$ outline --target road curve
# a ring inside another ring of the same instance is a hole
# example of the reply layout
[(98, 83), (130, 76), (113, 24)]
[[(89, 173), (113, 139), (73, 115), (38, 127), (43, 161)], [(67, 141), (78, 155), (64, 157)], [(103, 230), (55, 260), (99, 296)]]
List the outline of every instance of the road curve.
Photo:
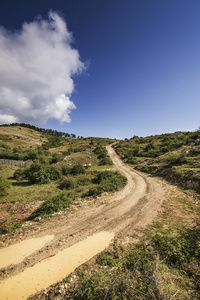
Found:
[(105, 195), (95, 201), (93, 205), (78, 209), (71, 213), (62, 216), (58, 219), (49, 220), (40, 227), (36, 226), (31, 230), (24, 231), (24, 239), (40, 237), (47, 235), (52, 235), (55, 237), (51, 241), (42, 248), (28, 256), (19, 264), (9, 267), (0, 273), (2, 279), (19, 273), (38, 262), (45, 257), (54, 255), (58, 252), (71, 246), (83, 240), (88, 236), (104, 231), (113, 232), (117, 240), (130, 242), (137, 238), (137, 230), (142, 228), (153, 221), (157, 213), (160, 209), (164, 194), (162, 187), (156, 180), (139, 172), (134, 170), (122, 161), (111, 146), (106, 146), (107, 150), (117, 169), (125, 175), (128, 179), (127, 184), (122, 190), (111, 195)]

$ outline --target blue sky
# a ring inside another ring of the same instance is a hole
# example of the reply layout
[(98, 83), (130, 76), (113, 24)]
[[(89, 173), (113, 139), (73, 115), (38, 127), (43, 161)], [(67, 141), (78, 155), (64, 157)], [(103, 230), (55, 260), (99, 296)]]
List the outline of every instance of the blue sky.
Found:
[[(0, 59), (0, 79), (3, 83), (0, 87), (0, 111), (2, 111), (2, 124), (7, 120), (16, 120), (20, 122), (34, 123), (40, 127), (50, 128), (83, 136), (95, 136), (117, 138), (130, 138), (134, 135), (144, 136), (177, 131), (196, 130), (200, 125), (200, 0), (71, 0), (59, 0), (27, 1), (1, 0), (0, 26), (4, 28), (2, 42), (3, 53)], [(50, 24), (50, 19), (48, 15), (51, 10), (54, 22), (58, 25), (60, 21), (67, 24), (67, 33), (73, 33), (73, 39), (68, 39), (66, 49), (62, 41), (52, 48), (52, 44), (62, 35), (61, 29), (57, 34), (53, 43), (50, 36), (56, 31), (51, 26), (46, 26), (48, 39), (46, 45), (39, 42), (38, 47), (33, 46), (34, 52), (29, 51), (33, 40), (38, 41), (37, 36), (41, 31), (31, 31), (43, 20)], [(32, 78), (40, 71), (39, 65), (42, 69), (39, 82)], [(4, 56), (10, 71), (5, 70)], [(16, 87), (18, 98), (10, 100), (15, 93)], [(13, 76), (20, 79), (17, 82), (9, 79)], [(27, 21), (27, 30), (21, 27)], [(33, 57), (32, 66), (27, 62)], [(66, 63), (66, 86), (64, 81)], [(70, 55), (64, 55), (68, 49)], [(45, 58), (48, 64), (43, 66)], [(48, 88), (48, 81), (53, 83)], [(52, 78), (47, 79), (50, 73)], [(40, 15), (40, 19), (34, 19)]]

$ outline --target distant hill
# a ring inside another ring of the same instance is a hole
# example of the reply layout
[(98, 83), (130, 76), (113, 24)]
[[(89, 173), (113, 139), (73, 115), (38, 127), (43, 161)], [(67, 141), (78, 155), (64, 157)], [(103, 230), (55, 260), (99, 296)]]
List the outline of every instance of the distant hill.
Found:
[(46, 134), (43, 133), (32, 129), (19, 126), (0, 126), (0, 149), (5, 148), (5, 146), (13, 148), (14, 147), (35, 147), (38, 145), (40, 145), (47, 140)]
[(27, 128), (44, 133), (54, 136), (60, 137), (75, 138), (76, 138), (76, 135), (58, 131), (56, 130), (42, 128), (36, 127), (36, 126), (24, 123), (13, 123), (9, 124), (6, 124), (0, 125), (0, 127), (20, 127)]
[(104, 146), (108, 144), (113, 143), (115, 140), (107, 138), (90, 137), (86, 138), (81, 137), (75, 138), (77, 137), (73, 134), (64, 133), (49, 129), (41, 129), (31, 125), (27, 124), (17, 124), (12, 124), (10, 125), (0, 126), (0, 159), (22, 160), (33, 159), (37, 158), (44, 151), (50, 150), (51, 153), (59, 152), (65, 154), (65, 155), (84, 151), (88, 148), (99, 145)]

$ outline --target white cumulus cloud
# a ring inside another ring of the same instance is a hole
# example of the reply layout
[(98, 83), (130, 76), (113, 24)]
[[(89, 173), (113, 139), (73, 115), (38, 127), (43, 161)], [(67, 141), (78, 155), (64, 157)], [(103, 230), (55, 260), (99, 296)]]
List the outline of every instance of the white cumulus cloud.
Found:
[(0, 26), (0, 123), (24, 122), (34, 124), (45, 124), (49, 118), (54, 118), (62, 122), (70, 122), (70, 111), (76, 108), (75, 104), (69, 99), (74, 89), (74, 85), (72, 76), (81, 73), (85, 68), (85, 64), (81, 62), (79, 54), (77, 50), (72, 48), (71, 44), (73, 39), (72, 35), (69, 31), (63, 18), (56, 13), (51, 11), (48, 16), (48, 20), (38, 18), (30, 23), (25, 23), (20, 31), (11, 32)]

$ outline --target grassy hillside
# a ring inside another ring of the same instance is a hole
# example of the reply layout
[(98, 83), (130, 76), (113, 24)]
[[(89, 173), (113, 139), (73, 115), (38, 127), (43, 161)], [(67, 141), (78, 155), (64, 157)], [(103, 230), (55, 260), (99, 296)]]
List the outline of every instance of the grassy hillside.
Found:
[[(200, 227), (200, 196), (196, 194), (185, 193), (180, 191), (175, 187), (171, 187), (163, 204), (162, 210), (153, 224), (146, 229), (142, 231), (143, 235), (139, 242), (133, 244), (129, 243), (123, 244), (115, 243), (106, 250), (101, 253), (93, 260), (77, 269), (60, 283), (52, 286), (43, 293), (30, 299), (39, 300), (67, 299), (88, 300), (104, 299), (115, 300), (129, 300), (133, 299), (144, 300), (167, 300), (171, 299), (178, 300), (200, 300)], [(133, 232), (133, 238), (137, 237), (137, 232)], [(141, 230), (138, 233), (141, 237)]]
[(196, 131), (197, 132), (175, 132), (177, 133), (159, 135), (146, 137), (145, 138), (133, 137), (132, 139), (120, 142), (114, 146), (117, 152), (122, 158), (126, 162), (136, 169), (150, 174), (162, 176), (162, 177), (185, 188), (193, 189), (199, 192), (200, 190), (200, 132)]
[[(198, 192), (182, 191), (173, 186), (167, 191), (166, 199), (163, 203), (162, 210), (153, 224), (143, 231), (143, 238), (136, 244), (113, 245), (108, 249), (97, 256), (91, 264), (86, 264), (61, 282), (53, 286), (33, 299), (108, 299), (119, 300), (123, 299), (190, 300), (200, 300), (200, 226), (200, 196)], [(115, 141), (110, 139), (92, 138), (81, 138), (77, 139), (57, 137), (27, 128), (0, 126), (0, 153), (1, 157), (0, 196), (0, 225), (1, 233), (8, 233), (22, 226), (31, 226), (31, 222), (42, 218), (46, 218), (61, 210), (67, 210), (70, 205), (81, 205), (80, 197), (86, 197), (88, 203), (95, 200), (96, 195), (106, 192), (111, 192), (120, 188), (126, 183), (126, 179), (118, 173), (113, 171), (104, 146)], [(167, 134), (143, 138), (135, 137), (129, 140), (117, 142), (114, 146), (116, 150), (123, 159), (134, 168), (153, 175), (158, 175), (187, 188), (199, 191), (200, 173), (200, 132), (178, 132), (171, 134)], [(91, 163), (92, 167), (85, 170), (81, 165)], [(32, 160), (25, 165), (28, 158)]]
[[(98, 256), (92, 269), (83, 268), (76, 272), (77, 280), (69, 286), (66, 292), (66, 299), (98, 299), (160, 299), (164, 300), (171, 299), (200, 299), (200, 242), (200, 197), (198, 193), (192, 192), (184, 193), (173, 187), (163, 204), (162, 211), (154, 223), (146, 229), (145, 234), (138, 244), (129, 244), (121, 246), (113, 245), (112, 249), (105, 251)], [(161, 176), (172, 182), (189, 189), (200, 191), (200, 132), (177, 132), (172, 134), (166, 134), (141, 138), (137, 137), (116, 143), (114, 147), (123, 160), (134, 168), (147, 173)], [(49, 292), (51, 300), (56, 294), (61, 285)]]
[[(107, 155), (106, 148), (102, 147), (114, 141), (110, 139), (98, 138), (67, 138), (58, 136), (54, 136), (28, 128), (17, 126), (0, 126), (0, 167), (1, 171), (0, 182), (0, 208), (1, 212), (0, 221), (0, 229), (1, 233), (7, 233), (19, 227), (28, 219), (33, 219), (37, 217), (48, 216), (57, 211), (64, 210), (77, 199), (85, 197), (94, 197), (104, 192), (111, 192), (121, 187), (125, 184), (125, 178), (119, 174), (111, 172), (105, 173), (105, 170), (113, 167), (112, 162)], [(98, 179), (99, 170), (104, 172), (106, 178)], [(85, 169), (82, 164), (91, 164), (91, 168)]]
[(23, 128), (19, 126), (14, 126), (16, 127), (10, 126), (6, 126), (4, 127), (0, 127), (0, 151), (1, 151), (7, 148), (4, 147), (12, 148), (17, 147), (29, 148), (31, 147), (35, 148), (39, 145), (40, 145), (47, 140), (47, 139), (43, 133), (27, 128)]
[[(136, 244), (119, 245), (115, 244), (107, 250), (98, 255), (94, 262), (92, 267), (85, 266), (79, 269), (59, 284), (48, 291), (48, 299), (53, 299), (61, 294), (66, 299), (88, 300), (97, 299), (111, 299), (115, 300), (128, 299), (154, 299), (158, 300), (179, 299), (196, 300), (200, 299), (200, 221), (200, 194), (192, 191), (183, 192), (174, 186), (167, 192), (166, 199), (162, 206), (162, 210), (153, 224), (146, 229), (142, 239)], [(154, 175), (159, 175), (183, 187), (200, 191), (200, 132), (179, 132), (171, 134), (167, 134), (142, 138), (137, 137), (116, 143), (114, 147), (123, 160), (136, 169)], [(40, 299), (46, 299), (42, 295)]]

